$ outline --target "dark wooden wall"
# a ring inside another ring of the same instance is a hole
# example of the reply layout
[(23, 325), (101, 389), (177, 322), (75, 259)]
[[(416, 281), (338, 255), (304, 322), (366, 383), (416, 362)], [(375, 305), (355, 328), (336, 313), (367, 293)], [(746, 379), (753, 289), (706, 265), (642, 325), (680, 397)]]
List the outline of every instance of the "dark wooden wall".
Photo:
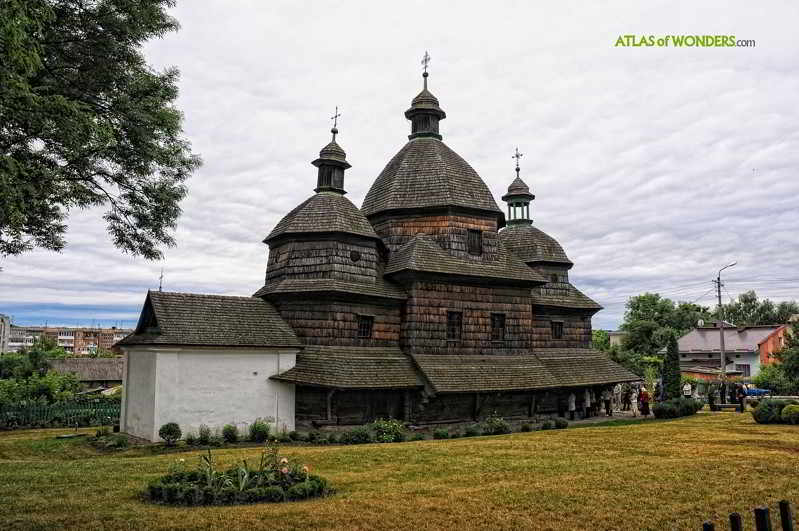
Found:
[(327, 404), (329, 389), (298, 385), (295, 389), (295, 412), (296, 420), (300, 423), (306, 424), (316, 421), (332, 424), (345, 425), (365, 424), (380, 418), (386, 419), (391, 418), (402, 420), (406, 420), (405, 410), (406, 390), (336, 390), (330, 396), (331, 412), (331, 419), (327, 417)]
[[(564, 289), (568, 288), (569, 276), (568, 278), (569, 270), (568, 265), (540, 264), (532, 264), (531, 268), (545, 278), (549, 283), (544, 287), (551, 288), (556, 288)], [(557, 283), (552, 280), (553, 275), (557, 275)]]
[[(344, 301), (331, 301), (328, 296), (323, 299), (310, 297), (303, 299), (299, 298), (283, 299), (274, 302), (283, 319), (290, 325), (303, 343), (310, 345), (353, 346), (372, 347), (376, 346), (387, 347), (398, 347), (400, 338), (400, 300), (395, 303), (388, 302), (384, 304)], [(371, 339), (357, 339), (357, 315), (370, 315), (374, 317), (373, 334)]]
[[(532, 341), (533, 350), (540, 348), (591, 348), (591, 331), (592, 330), (590, 313), (585, 312), (573, 311), (567, 309), (535, 306), (533, 310)], [(552, 320), (563, 321), (563, 336), (560, 340), (552, 338), (551, 324)]]
[[(406, 306), (402, 330), (401, 344), (408, 352), (422, 354), (503, 354), (524, 353), (530, 350), (533, 317), (528, 288), (491, 286), (424, 281), (413, 281), (408, 288), (409, 297)], [(463, 313), (463, 329), (461, 341), (452, 344), (446, 340), (447, 311), (459, 311)], [(504, 313), (506, 317), (505, 341), (498, 343), (491, 342), (491, 313)]]
[[(265, 283), (275, 282), (285, 279), (312, 279), (329, 278), (352, 282), (360, 282), (373, 283), (378, 275), (378, 263), (377, 242), (366, 240), (350, 240), (320, 239), (318, 240), (297, 240), (280, 242), (270, 247)], [(357, 261), (353, 260), (352, 252), (356, 252), (360, 255)]]
[[(431, 235), (443, 248), (451, 251), (454, 256), (479, 260), (491, 260), (495, 258), (498, 243), (497, 226), (497, 221), (495, 217), (483, 216), (459, 213), (442, 213), (437, 215), (424, 215), (412, 214), (401, 216), (384, 217), (380, 219), (376, 219), (373, 225), (376, 232), (381, 238), (386, 246), (391, 252), (395, 251), (419, 233)], [(468, 254), (466, 245), (468, 229), (483, 231), (483, 257), (476, 257)]]

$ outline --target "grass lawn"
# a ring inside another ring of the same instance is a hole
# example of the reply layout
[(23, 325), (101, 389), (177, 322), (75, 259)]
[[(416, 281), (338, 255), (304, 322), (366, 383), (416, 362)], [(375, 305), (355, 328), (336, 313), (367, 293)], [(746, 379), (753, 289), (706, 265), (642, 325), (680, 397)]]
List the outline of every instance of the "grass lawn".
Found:
[[(304, 502), (203, 508), (174, 508), (143, 503), (137, 496), (147, 482), (163, 473), (174, 459), (199, 460), (199, 451), (148, 456), (140, 448), (112, 454), (99, 454), (82, 440), (55, 440), (53, 436), (66, 430), (0, 431), (0, 528), (173, 529), (208, 528), (227, 530), (257, 528), (284, 529), (488, 529), (699, 529), (706, 517), (722, 523), (733, 510), (745, 515), (745, 528), (753, 528), (751, 508), (768, 503), (774, 514), (776, 502), (784, 498), (799, 503), (799, 426), (754, 424), (750, 414), (702, 413), (685, 419), (441, 441), (427, 441), (379, 445), (284, 448), (284, 454), (299, 458), (329, 480), (338, 491), (333, 497)], [(217, 460), (228, 465), (242, 458), (257, 462), (258, 448), (216, 449)]]

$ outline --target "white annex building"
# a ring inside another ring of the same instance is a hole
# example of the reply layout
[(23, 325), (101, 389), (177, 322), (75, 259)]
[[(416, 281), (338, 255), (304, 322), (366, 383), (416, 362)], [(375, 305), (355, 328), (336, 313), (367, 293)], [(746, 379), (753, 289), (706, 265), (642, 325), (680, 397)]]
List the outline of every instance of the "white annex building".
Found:
[(300, 344), (297, 338), (269, 303), (257, 298), (158, 292), (149, 292), (136, 331), (118, 344), (125, 352), (124, 387), (120, 423), (121, 431), (152, 441), (157, 441), (160, 426), (168, 422), (178, 422), (184, 432), (196, 432), (201, 424), (217, 427), (230, 423), (244, 428), (258, 418), (264, 419), (281, 429), (294, 430), (294, 385), (269, 378), (294, 367)]

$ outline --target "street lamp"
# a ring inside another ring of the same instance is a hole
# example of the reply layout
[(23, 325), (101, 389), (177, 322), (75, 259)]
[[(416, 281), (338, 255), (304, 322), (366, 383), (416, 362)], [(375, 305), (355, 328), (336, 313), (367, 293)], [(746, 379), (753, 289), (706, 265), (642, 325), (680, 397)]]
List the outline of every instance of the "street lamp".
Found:
[(721, 272), (726, 269), (736, 265), (738, 261), (733, 261), (733, 262), (725, 266), (718, 271), (716, 282), (717, 288), (719, 321), (720, 339), (720, 363), (722, 387), (722, 391), (725, 396), (720, 397), (720, 403), (726, 403), (726, 359), (724, 333), (724, 321), (721, 294), (721, 289), (722, 285), (721, 280)]

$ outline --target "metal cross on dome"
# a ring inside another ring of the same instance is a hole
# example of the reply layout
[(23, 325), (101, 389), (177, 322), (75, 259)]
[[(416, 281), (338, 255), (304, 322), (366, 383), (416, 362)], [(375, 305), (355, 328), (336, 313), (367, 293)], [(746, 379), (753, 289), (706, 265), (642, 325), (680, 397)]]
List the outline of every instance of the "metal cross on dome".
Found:
[(421, 62), (421, 63), (424, 67), (424, 73), (427, 73), (427, 69), (431, 58), (428, 52), (426, 50), (425, 53)]
[(337, 118), (341, 116), (342, 115), (338, 112), (338, 108), (336, 105), (335, 110), (335, 111), (334, 115), (329, 118), (335, 122), (331, 131), (333, 135), (333, 141), (335, 141), (336, 134), (338, 133), (337, 126)]
[(515, 150), (515, 154), (511, 157), (516, 159), (516, 166), (515, 170), (517, 174), (517, 178), (519, 176), (520, 168), (519, 163), (519, 159), (523, 156), (525, 156), (523, 154), (519, 152), (518, 147)]

